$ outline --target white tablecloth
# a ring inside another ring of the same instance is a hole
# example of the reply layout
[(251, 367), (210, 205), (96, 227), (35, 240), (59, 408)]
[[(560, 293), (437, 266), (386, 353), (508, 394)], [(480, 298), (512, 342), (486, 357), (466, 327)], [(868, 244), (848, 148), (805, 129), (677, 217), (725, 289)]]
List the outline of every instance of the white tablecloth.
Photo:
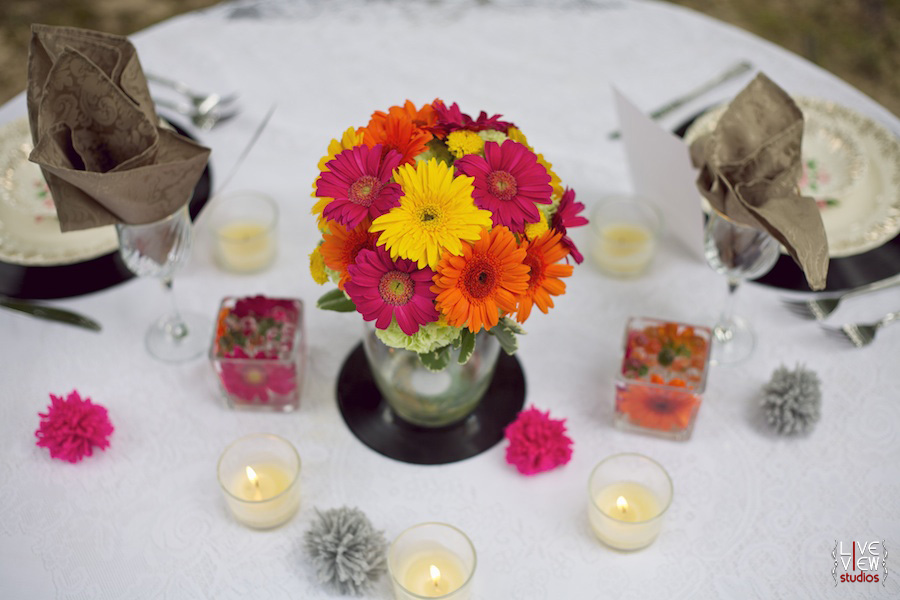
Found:
[[(467, 2), (409, 3), (316, 2), (230, 5), (172, 19), (133, 37), (145, 69), (188, 81), (200, 89), (241, 92), (242, 116), (199, 137), (212, 148), (213, 177), (221, 182), (271, 103), (279, 104), (273, 120), (230, 186), (274, 195), (281, 209), (279, 260), (267, 273), (245, 277), (223, 273), (212, 264), (207, 231), (200, 230), (191, 262), (175, 281), (182, 307), (213, 315), (222, 296), (257, 293), (300, 297), (308, 304), (309, 374), (300, 411), (290, 415), (232, 413), (216, 395), (211, 369), (204, 358), (179, 367), (157, 363), (143, 351), (144, 328), (165, 309), (163, 292), (154, 280), (134, 280), (106, 291), (54, 303), (100, 319), (100, 335), (0, 311), (0, 598), (18, 599), (67, 598), (327, 598), (302, 554), (302, 537), (317, 509), (359, 505), (390, 540), (410, 524), (431, 520), (453, 523), (469, 534), (478, 550), (475, 599), (784, 598), (899, 597), (900, 571), (881, 584), (833, 585), (831, 552), (836, 540), (884, 540), (890, 554), (900, 556), (900, 327), (887, 328), (868, 349), (858, 350), (829, 341), (816, 324), (796, 318), (780, 306), (781, 292), (752, 284), (740, 290), (739, 309), (756, 324), (760, 342), (752, 359), (737, 367), (714, 368), (692, 440), (682, 444), (618, 431), (612, 427), (612, 390), (625, 318), (633, 313), (709, 324), (726, 298), (724, 279), (668, 241), (647, 278), (624, 282), (604, 278), (587, 262), (578, 268), (550, 316), (532, 315), (518, 355), (527, 376), (527, 402), (567, 419), (575, 456), (565, 468), (525, 478), (504, 462), (504, 444), (464, 462), (431, 468), (395, 462), (368, 449), (347, 430), (335, 404), (335, 381), (342, 362), (361, 337), (359, 316), (318, 311), (312, 306), (322, 291), (308, 276), (307, 259), (316, 235), (308, 192), (327, 142), (351, 125), (365, 125), (371, 112), (412, 98), (417, 104), (439, 97), (472, 111), (500, 112), (519, 125), (590, 209), (602, 195), (630, 187), (622, 147), (604, 135), (616, 125), (610, 88), (613, 83), (648, 110), (707, 79), (739, 59), (749, 59), (788, 91), (846, 104), (900, 133), (900, 121), (856, 90), (801, 58), (741, 31), (678, 7), (650, 2), (564, 3), (564, 8)], [(653, 546), (636, 554), (618, 554), (593, 539), (586, 516), (588, 474), (599, 459), (622, 450), (646, 453), (664, 464), (674, 480), (675, 496), (661, 536)], [(218, 455), (232, 439), (257, 431), (275, 432), (294, 442), (302, 458), (303, 509), (287, 526), (267, 533), (248, 530), (228, 517), (214, 473)], [(51, 394), (75, 389), (107, 407), (116, 428), (110, 449), (75, 465), (50, 459), (32, 435)], [(809, 436), (783, 439), (766, 431), (757, 408), (761, 387), (781, 363), (806, 365), (820, 373), (824, 392), (822, 421)], [(897, 289), (855, 300), (834, 318), (838, 322), (875, 318), (900, 307)], [(741, 89), (750, 76), (710, 93), (663, 121), (669, 126)], [(25, 114), (20, 96), (0, 109), (0, 123)], [(589, 237), (585, 227), (573, 236), (586, 249)], [(391, 596), (384, 577), (374, 598)]]

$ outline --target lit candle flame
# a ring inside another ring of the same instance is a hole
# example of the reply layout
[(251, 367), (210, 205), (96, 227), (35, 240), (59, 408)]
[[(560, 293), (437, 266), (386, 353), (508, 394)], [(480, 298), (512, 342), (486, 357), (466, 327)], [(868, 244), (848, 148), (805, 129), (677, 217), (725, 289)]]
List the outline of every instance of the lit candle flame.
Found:
[(628, 503), (624, 496), (619, 496), (616, 502), (617, 508), (623, 513), (627, 512), (628, 508)]
[(434, 565), (430, 565), (430, 573), (434, 586), (437, 587), (440, 581), (440, 570)]
[(259, 488), (259, 482), (258, 477), (255, 471), (250, 466), (246, 466), (246, 473), (247, 477), (252, 484), (257, 488)]

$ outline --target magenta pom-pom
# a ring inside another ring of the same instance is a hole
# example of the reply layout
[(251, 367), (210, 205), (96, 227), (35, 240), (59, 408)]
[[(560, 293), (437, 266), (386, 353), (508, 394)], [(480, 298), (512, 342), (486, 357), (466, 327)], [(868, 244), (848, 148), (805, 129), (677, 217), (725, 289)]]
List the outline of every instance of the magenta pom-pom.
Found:
[(505, 428), (505, 436), (510, 443), (506, 451), (506, 462), (515, 466), (519, 472), (525, 475), (532, 475), (549, 470), (568, 463), (572, 455), (572, 441), (566, 434), (565, 419), (551, 419), (548, 412), (542, 412), (532, 407), (520, 412), (516, 419)]
[(90, 402), (90, 398), (82, 399), (77, 391), (73, 390), (66, 398), (50, 394), (51, 402), (46, 413), (39, 413), (41, 420), (40, 425), (34, 436), (38, 437), (37, 446), (49, 449), (51, 457), (75, 463), (92, 454), (95, 446), (102, 450), (109, 446), (108, 438), (114, 430), (105, 407)]

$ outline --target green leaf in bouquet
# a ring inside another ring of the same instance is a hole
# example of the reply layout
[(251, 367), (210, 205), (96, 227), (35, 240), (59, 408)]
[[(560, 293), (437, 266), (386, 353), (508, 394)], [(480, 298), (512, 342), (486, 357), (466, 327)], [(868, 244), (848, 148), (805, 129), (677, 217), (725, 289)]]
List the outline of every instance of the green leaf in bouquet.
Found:
[(352, 300), (347, 297), (341, 289), (335, 289), (326, 293), (317, 300), (317, 308), (325, 310), (330, 310), (338, 312), (351, 312), (356, 311), (356, 307)]
[(511, 319), (504, 317), (499, 320), (498, 324), (488, 331), (495, 336), (503, 349), (508, 355), (514, 355), (518, 348), (518, 341), (516, 336), (525, 334), (524, 330), (521, 326)]
[(473, 354), (475, 347), (476, 335), (468, 329), (466, 328), (461, 330), (461, 335), (457, 339), (461, 341), (459, 345), (460, 349), (458, 359), (458, 363), (462, 365), (467, 363)]
[(446, 368), (450, 361), (450, 346), (447, 345), (428, 353), (419, 353), (420, 362), (430, 371), (435, 372), (439, 372)]

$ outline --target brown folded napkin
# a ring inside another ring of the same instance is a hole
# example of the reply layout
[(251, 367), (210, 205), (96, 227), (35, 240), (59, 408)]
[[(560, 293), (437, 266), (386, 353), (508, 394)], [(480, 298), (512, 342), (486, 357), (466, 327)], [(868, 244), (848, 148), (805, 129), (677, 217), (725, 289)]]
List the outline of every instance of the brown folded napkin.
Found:
[(29, 158), (41, 166), (56, 205), (62, 232), (118, 223), (143, 224), (162, 219), (187, 203), (206, 165), (210, 150), (170, 130), (161, 129), (135, 49), (126, 38), (82, 29), (33, 25), (28, 70), (27, 103), (34, 149)]
[(739, 223), (764, 230), (781, 242), (803, 271), (811, 289), (819, 290), (825, 287), (829, 259), (826, 235), (819, 210), (813, 198), (801, 196), (797, 185), (801, 175), (801, 146), (803, 131), (803, 114), (790, 97), (761, 72), (731, 103), (718, 122), (715, 131), (696, 140), (691, 147), (692, 162), (701, 170), (696, 185), (715, 210)]

